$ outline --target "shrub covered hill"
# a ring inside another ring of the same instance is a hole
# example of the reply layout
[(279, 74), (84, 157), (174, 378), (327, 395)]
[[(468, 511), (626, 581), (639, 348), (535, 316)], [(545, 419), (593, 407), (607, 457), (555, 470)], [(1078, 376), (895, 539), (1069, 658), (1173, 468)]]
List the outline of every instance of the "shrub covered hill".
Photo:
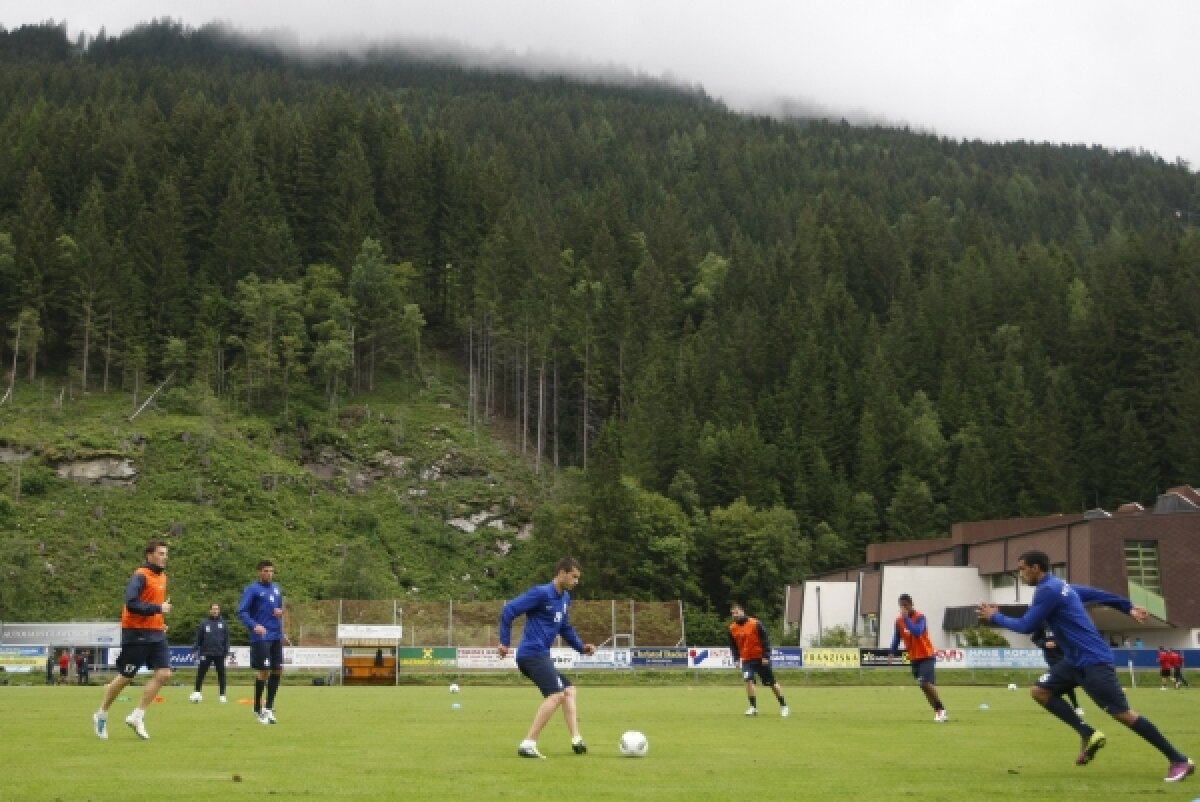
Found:
[[(64, 23), (0, 32), (0, 439), (11, 454), (0, 467), (0, 614), (6, 618), (112, 616), (115, 595), (148, 536), (170, 530), (182, 625), (215, 595), (241, 586), (262, 553), (276, 558), (293, 597), (501, 598), (544, 576), (553, 557), (574, 553), (586, 566), (581, 595), (594, 598), (679, 599), (714, 618), (736, 597), (765, 620), (779, 620), (783, 586), (822, 568), (859, 562), (868, 542), (944, 536), (954, 522), (1116, 507), (1200, 476), (1200, 180), (1187, 164), (1084, 144), (958, 141), (898, 128), (735, 114), (701, 92), (611, 73), (599, 81), (471, 67), (395, 49), (303, 56), (211, 27), (194, 30), (168, 21), (70, 42)], [(100, 486), (58, 476), (87, 457), (105, 461), (71, 470), (137, 474), (131, 485)], [(166, 389), (136, 418), (137, 407), (170, 376)]]
[(433, 365), (421, 386), (390, 381), (333, 412), (293, 407), (290, 427), (283, 428), (267, 417), (233, 412), (211, 398), (201, 412), (180, 392), (167, 389), (131, 420), (141, 403), (127, 392), (68, 397), (53, 378), (16, 389), (15, 400), (0, 407), (0, 529), (0, 617), (6, 620), (111, 620), (118, 614), (123, 587), (150, 537), (163, 537), (169, 544), (173, 627), (187, 638), (214, 599), (231, 612), (261, 557), (273, 558), (286, 593), (295, 600), (320, 598), (450, 600), (505, 598), (550, 570), (544, 563), (528, 565), (530, 516), (540, 492), (527, 461), (466, 423), (459, 370)]

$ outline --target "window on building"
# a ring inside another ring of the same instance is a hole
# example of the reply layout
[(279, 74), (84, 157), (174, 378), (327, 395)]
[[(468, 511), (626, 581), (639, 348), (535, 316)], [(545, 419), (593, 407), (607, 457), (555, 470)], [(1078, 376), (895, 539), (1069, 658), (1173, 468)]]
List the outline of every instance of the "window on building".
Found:
[(1004, 572), (990, 575), (990, 580), (991, 588), (995, 589), (1006, 588), (1010, 588), (1016, 586), (1016, 576), (1010, 572)]
[(1156, 541), (1144, 540), (1126, 541), (1124, 546), (1126, 575), (1129, 589), (1129, 597), (1135, 605), (1143, 606), (1152, 614), (1161, 618), (1166, 618), (1165, 600), (1162, 595), (1162, 588), (1158, 545)]
[(1065, 580), (1067, 577), (1067, 571), (1065, 562), (1058, 564), (1053, 564), (1051, 567), (1051, 574), (1058, 578)]
[(864, 635), (871, 636), (877, 636), (879, 629), (878, 615), (872, 613), (861, 615), (861, 630)]

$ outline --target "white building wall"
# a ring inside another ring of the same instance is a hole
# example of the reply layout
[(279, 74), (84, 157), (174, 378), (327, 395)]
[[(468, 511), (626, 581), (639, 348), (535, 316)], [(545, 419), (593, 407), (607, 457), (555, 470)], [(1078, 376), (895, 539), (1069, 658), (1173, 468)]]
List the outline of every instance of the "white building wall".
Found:
[(810, 581), (804, 583), (803, 615), (800, 622), (799, 635), (799, 643), (802, 648), (817, 644), (817, 637), (822, 631), (841, 626), (847, 630), (857, 632), (855, 619), (858, 584), (854, 582)]
[(989, 598), (990, 588), (974, 566), (920, 566), (886, 565), (882, 567), (879, 645), (883, 649), (890, 646), (894, 635), (894, 621), (899, 612), (898, 597), (905, 592), (912, 597), (915, 608), (927, 617), (929, 634), (935, 648), (940, 649), (955, 648), (959, 646), (953, 634), (942, 629), (946, 608), (974, 605)]

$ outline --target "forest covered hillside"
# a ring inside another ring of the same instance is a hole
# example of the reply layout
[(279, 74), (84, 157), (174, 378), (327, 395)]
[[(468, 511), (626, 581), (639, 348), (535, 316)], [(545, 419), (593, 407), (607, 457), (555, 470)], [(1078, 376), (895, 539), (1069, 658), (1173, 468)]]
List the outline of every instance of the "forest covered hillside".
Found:
[[(589, 566), (587, 593), (594, 597), (675, 598), (715, 611), (737, 597), (765, 616), (779, 612), (782, 586), (818, 569), (860, 561), (867, 542), (942, 536), (955, 521), (1062, 512), (1143, 500), (1200, 474), (1200, 178), (1185, 165), (1099, 147), (956, 141), (906, 130), (736, 115), (699, 92), (650, 83), (626, 87), (468, 68), (397, 51), (303, 59), (219, 30), (159, 21), (117, 36), (72, 42), (54, 24), (0, 32), (0, 364), (5, 366), (0, 442), (41, 456), (27, 466), (45, 474), (67, 435), (45, 429), (47, 395), (79, 430), (96, 429), (88, 448), (123, 452), (132, 428), (114, 422), (169, 376), (161, 403), (135, 420), (171, 421), (159, 444), (190, 433), (192, 446), (166, 449), (159, 469), (184, 475), (173, 522), (259, 494), (231, 474), (213, 499), (191, 484), (198, 430), (213, 449), (237, 442), (243, 425), (275, 443), (292, 474), (310, 451), (355, 438), (345, 410), (405, 404), (427, 392), (432, 377), (462, 392), (446, 401), (473, 442), (501, 430), (530, 475), (517, 518), (533, 525), (528, 555), (574, 552)], [(414, 578), (352, 519), (358, 500), (339, 519), (378, 565), (371, 593), (396, 594), (417, 578), (446, 599), (464, 591), (426, 564)], [(447, 533), (446, 557), (461, 574), (500, 571), (479, 593), (509, 590), (494, 555), (460, 551)], [(6, 543), (21, 576), (47, 562), (6, 524)], [(316, 551), (307, 593), (330, 593), (335, 566)], [(4, 519), (24, 522), (35, 494), (10, 492)], [(118, 529), (125, 557), (142, 534)], [(113, 403), (103, 426), (80, 417)], [(278, 513), (293, 521), (299, 496)]]

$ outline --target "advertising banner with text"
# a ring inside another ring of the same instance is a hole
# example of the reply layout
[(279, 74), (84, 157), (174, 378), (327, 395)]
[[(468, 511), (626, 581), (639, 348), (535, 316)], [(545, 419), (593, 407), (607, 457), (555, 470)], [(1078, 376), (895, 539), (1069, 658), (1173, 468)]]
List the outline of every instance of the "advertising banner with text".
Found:
[(49, 647), (42, 645), (0, 645), (0, 665), (6, 672), (21, 673), (44, 670)]
[(398, 659), (401, 667), (457, 667), (457, 650), (452, 647), (400, 647)]
[(631, 648), (631, 662), (634, 667), (644, 668), (648, 667), (675, 668), (685, 668), (689, 666), (689, 649), (681, 647), (663, 647), (659, 648)]
[(807, 647), (802, 650), (802, 660), (804, 668), (858, 668), (860, 664), (860, 650), (856, 648), (835, 648)]

